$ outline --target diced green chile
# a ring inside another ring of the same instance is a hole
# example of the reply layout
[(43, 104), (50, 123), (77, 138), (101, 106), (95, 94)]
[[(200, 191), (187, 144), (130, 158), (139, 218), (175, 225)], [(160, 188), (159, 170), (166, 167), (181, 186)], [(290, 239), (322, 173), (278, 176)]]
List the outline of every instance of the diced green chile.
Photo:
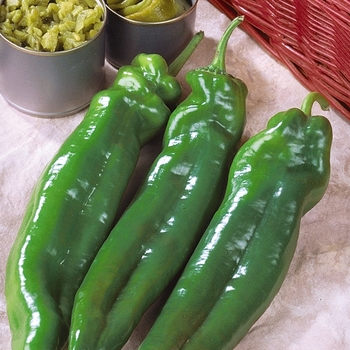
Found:
[(329, 122), (324, 116), (310, 116), (312, 103), (316, 100), (324, 107), (328, 104), (318, 93), (312, 93), (306, 97), (302, 110), (295, 108), (279, 113), (270, 119), (265, 130), (248, 140), (238, 152), (231, 166), (228, 185), (224, 199), (203, 236), (150, 332), (141, 345), (138, 350), (158, 349), (167, 350), (179, 349), (190, 350), (230, 350), (234, 348), (268, 307), (284, 281), (296, 248), (302, 216), (319, 202), (326, 190), (330, 175), (330, 153), (332, 138), (332, 130)]

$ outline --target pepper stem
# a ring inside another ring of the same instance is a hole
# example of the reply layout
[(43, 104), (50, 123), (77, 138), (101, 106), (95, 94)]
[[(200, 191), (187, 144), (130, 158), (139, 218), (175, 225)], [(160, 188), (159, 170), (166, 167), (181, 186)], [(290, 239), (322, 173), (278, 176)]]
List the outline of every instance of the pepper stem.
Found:
[(329, 108), (329, 104), (327, 100), (324, 96), (317, 92), (312, 92), (307, 95), (302, 104), (301, 109), (307, 116), (311, 116), (313, 104), (316, 102), (320, 105), (321, 109), (325, 111), (330, 109)]
[(178, 57), (169, 65), (168, 73), (173, 76), (175, 77), (180, 71), (189, 58), (195, 50), (204, 37), (204, 31), (200, 31), (196, 33), (188, 44)]
[(215, 55), (213, 60), (210, 66), (212, 68), (223, 71), (226, 71), (225, 56), (226, 51), (228, 43), (228, 41), (234, 29), (244, 20), (244, 16), (239, 16), (232, 20), (232, 21), (224, 33), (217, 46)]

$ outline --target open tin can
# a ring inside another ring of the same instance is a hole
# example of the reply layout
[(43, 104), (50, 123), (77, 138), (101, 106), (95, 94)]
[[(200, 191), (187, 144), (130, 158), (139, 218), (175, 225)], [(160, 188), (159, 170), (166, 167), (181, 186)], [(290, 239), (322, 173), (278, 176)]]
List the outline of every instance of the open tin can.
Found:
[(84, 108), (90, 103), (91, 99), (101, 88), (104, 82), (106, 9), (104, 1), (97, 1), (103, 8), (104, 15), (102, 27), (95, 36), (78, 47), (66, 51), (48, 52), (41, 52), (23, 48), (13, 43), (0, 33), (0, 92), (7, 101), (18, 110), (27, 114), (42, 117), (62, 117), (75, 113)]
[(160, 54), (169, 64), (177, 57), (190, 41), (194, 35), (195, 25), (196, 11), (198, 0), (188, 0), (191, 4), (190, 8), (183, 14), (173, 19), (161, 22), (141, 22), (128, 19), (114, 11), (107, 5), (106, 46), (106, 58), (109, 63), (117, 68), (130, 64), (134, 57), (140, 53), (152, 54), (153, 53)]

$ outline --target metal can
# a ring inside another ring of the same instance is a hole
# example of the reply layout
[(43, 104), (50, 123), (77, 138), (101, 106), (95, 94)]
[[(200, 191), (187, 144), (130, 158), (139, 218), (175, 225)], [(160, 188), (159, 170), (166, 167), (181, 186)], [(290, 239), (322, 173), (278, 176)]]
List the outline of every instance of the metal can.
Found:
[(192, 0), (190, 8), (182, 15), (173, 19), (161, 22), (141, 22), (128, 19), (114, 11), (107, 5), (106, 46), (106, 60), (113, 66), (117, 68), (130, 64), (133, 58), (140, 53), (145, 53), (150, 54), (154, 53), (159, 54), (170, 64), (186, 46), (194, 35), (196, 11), (198, 0)]
[(0, 92), (7, 101), (14, 107), (24, 113), (40, 117), (61, 117), (73, 114), (81, 110), (87, 106), (93, 97), (101, 88), (104, 82), (105, 48), (106, 7), (104, 1), (98, 1), (104, 10), (104, 16), (102, 28), (93, 38), (76, 48), (64, 51), (52, 52), (40, 52), (23, 48), (9, 41), (4, 35), (0, 34)]

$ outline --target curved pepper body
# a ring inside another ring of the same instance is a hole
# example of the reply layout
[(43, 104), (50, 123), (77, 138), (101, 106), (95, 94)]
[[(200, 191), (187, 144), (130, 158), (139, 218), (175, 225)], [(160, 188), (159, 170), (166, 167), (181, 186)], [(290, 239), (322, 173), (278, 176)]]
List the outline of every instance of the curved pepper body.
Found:
[[(22, 224), (8, 258), (6, 278), (6, 297), (8, 314), (12, 335), (12, 349), (59, 349), (67, 340), (72, 306), (75, 294), (96, 253), (113, 226), (118, 205), (139, 157), (140, 148), (153, 136), (165, 126), (171, 111), (164, 102), (173, 103), (181, 96), (180, 86), (175, 78), (168, 75), (165, 61), (157, 55), (150, 55), (146, 57), (142, 55), (130, 66), (123, 67), (118, 75), (113, 87), (95, 95), (83, 120), (67, 139), (42, 174), (34, 190), (26, 211)], [(148, 64), (138, 64), (142, 61)]]
[(187, 79), (192, 89), (191, 94), (175, 110), (170, 117), (164, 136), (164, 148), (152, 166), (145, 182), (137, 196), (118, 222), (95, 258), (76, 296), (73, 312), (69, 349), (104, 349), (113, 350), (122, 348), (147, 308), (157, 299), (183, 267), (189, 257), (222, 198), (229, 164), (241, 138), (245, 122), (245, 102), (247, 91), (245, 83), (226, 74), (198, 69), (187, 74)]
[(267, 308), (283, 283), (295, 251), (302, 216), (321, 199), (327, 187), (330, 173), (330, 150), (332, 137), (331, 126), (326, 118), (319, 116), (309, 117), (296, 108), (273, 116), (266, 129), (246, 142), (238, 152), (231, 166), (225, 197), (190, 259), (183, 273), (150, 332), (139, 348), (140, 350), (155, 349), (218, 350), (233, 349)]

